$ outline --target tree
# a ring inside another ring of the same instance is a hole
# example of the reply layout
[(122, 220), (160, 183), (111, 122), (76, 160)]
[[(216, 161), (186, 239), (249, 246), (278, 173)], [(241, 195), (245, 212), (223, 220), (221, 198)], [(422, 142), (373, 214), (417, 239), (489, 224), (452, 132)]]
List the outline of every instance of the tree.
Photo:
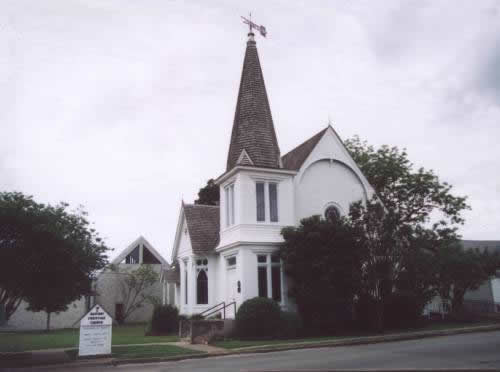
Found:
[(153, 293), (155, 285), (159, 283), (159, 275), (153, 268), (151, 265), (145, 264), (134, 270), (121, 269), (117, 266), (110, 266), (111, 270), (122, 277), (120, 283), (123, 302), (123, 316), (117, 320), (121, 325), (128, 317), (138, 309), (142, 307), (145, 303), (158, 304), (157, 298)]
[(36, 203), (32, 197), (18, 192), (2, 192), (0, 196), (0, 303), (5, 306), (7, 319), (15, 312), (23, 299), (28, 303), (28, 311), (47, 311), (47, 329), (50, 329), (50, 313), (64, 311), (70, 303), (90, 293), (91, 285), (94, 273), (106, 265), (105, 253), (108, 248), (87, 220), (87, 214), (81, 207), (75, 211), (68, 211), (69, 204), (63, 203), (53, 206)]
[(463, 305), (465, 293), (469, 290), (475, 290), (479, 288), (481, 284), (495, 274), (496, 269), (500, 266), (500, 258), (498, 253), (492, 254), (485, 250), (481, 252), (479, 249), (466, 250), (459, 244), (454, 244), (445, 246), (438, 250), (435, 255), (438, 266), (438, 289), (440, 297), (451, 304), (451, 309), (454, 313), (460, 311)]
[(378, 198), (387, 210), (391, 210), (398, 219), (400, 224), (422, 224), (430, 222), (431, 214), (439, 214), (442, 219), (435, 228), (446, 228), (464, 223), (462, 212), (470, 208), (466, 202), (466, 197), (452, 195), (452, 186), (445, 182), (441, 182), (438, 177), (433, 171), (420, 168), (415, 171), (405, 149), (400, 150), (396, 147), (391, 147), (384, 145), (377, 149), (355, 136), (344, 143), (354, 160), (376, 192)]
[(362, 247), (351, 232), (350, 227), (343, 219), (331, 220), (326, 220), (317, 215), (302, 220), (299, 226), (283, 228), (282, 233), (285, 243), (280, 249), (280, 255), (283, 260), (284, 270), (287, 275), (294, 283), (289, 294), (295, 298), (298, 308), (306, 328), (322, 332), (331, 331), (336, 331), (348, 322), (349, 312), (355, 294), (359, 293), (361, 282), (361, 266), (364, 255)]
[(364, 204), (360, 202), (354, 204), (350, 211), (350, 220), (363, 243), (368, 253), (364, 267), (364, 289), (374, 297), (377, 302), (378, 328), (383, 329), (383, 311), (387, 298), (395, 291), (404, 291), (418, 297), (417, 302), (421, 308), (433, 297), (437, 290), (438, 281), (435, 265), (428, 265), (433, 259), (432, 255), (442, 247), (458, 242), (459, 238), (457, 231), (459, 225), (465, 223), (461, 212), (471, 208), (467, 205), (465, 197), (453, 195), (451, 185), (440, 181), (433, 171), (422, 168), (415, 170), (413, 165), (409, 160), (406, 151), (384, 145), (377, 149), (356, 137), (345, 142), (351, 155), (375, 190), (375, 196)]
[(195, 204), (210, 205), (218, 205), (220, 200), (220, 194), (219, 187), (213, 179), (209, 179), (206, 185), (199, 190), (198, 195), (198, 199), (195, 200)]

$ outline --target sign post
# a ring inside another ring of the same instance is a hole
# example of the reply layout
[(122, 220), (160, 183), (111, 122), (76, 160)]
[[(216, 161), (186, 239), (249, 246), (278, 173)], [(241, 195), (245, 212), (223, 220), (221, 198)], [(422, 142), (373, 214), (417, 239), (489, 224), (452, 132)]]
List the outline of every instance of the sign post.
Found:
[(112, 318), (100, 305), (96, 305), (80, 320), (79, 349), (79, 356), (111, 355), (112, 324)]

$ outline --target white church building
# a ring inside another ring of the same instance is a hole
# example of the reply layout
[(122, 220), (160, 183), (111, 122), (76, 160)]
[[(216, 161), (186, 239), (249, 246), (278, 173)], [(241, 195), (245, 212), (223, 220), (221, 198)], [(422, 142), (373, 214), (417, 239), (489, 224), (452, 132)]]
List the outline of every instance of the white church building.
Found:
[(173, 265), (166, 275), (166, 280), (175, 283), (175, 303), (182, 315), (198, 314), (217, 305), (220, 310), (225, 306), (225, 317), (234, 317), (234, 312), (245, 300), (258, 296), (271, 298), (280, 303), (283, 309), (294, 310), (294, 304), (287, 295), (290, 283), (284, 274), (280, 260), (276, 254), (283, 239), (280, 232), (283, 227), (298, 224), (301, 219), (313, 215), (343, 215), (347, 213), (352, 202), (369, 198), (375, 192), (349, 154), (338, 135), (330, 125), (281, 157), (253, 32), (249, 33), (244, 60), (234, 120), (228, 153), (226, 171), (215, 180), (220, 189), (220, 206), (210, 206), (182, 203), (179, 216), (171, 260)]

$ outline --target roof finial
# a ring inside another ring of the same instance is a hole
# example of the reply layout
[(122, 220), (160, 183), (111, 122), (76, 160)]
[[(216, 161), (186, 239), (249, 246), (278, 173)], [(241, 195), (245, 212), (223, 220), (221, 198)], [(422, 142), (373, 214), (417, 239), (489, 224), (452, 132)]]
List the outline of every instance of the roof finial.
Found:
[(266, 38), (267, 33), (266, 28), (262, 25), (258, 25), (251, 20), (251, 13), (249, 13), (249, 17), (248, 19), (242, 16), (240, 17), (243, 19), (243, 23), (248, 24), (249, 26), (249, 31), (248, 35), (250, 41), (254, 41), (254, 36), (253, 29), (257, 29), (262, 36)]

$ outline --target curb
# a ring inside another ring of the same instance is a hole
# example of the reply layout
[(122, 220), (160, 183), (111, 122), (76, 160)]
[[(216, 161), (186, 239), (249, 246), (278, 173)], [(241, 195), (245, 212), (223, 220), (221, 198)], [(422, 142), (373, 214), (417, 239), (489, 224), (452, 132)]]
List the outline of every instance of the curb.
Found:
[(453, 335), (460, 334), (476, 333), (496, 331), (500, 330), (500, 324), (496, 325), (480, 326), (472, 328), (462, 328), (434, 331), (425, 331), (406, 334), (397, 334), (378, 336), (370, 336), (359, 338), (353, 338), (338, 340), (333, 340), (298, 343), (255, 346), (238, 348), (229, 350), (229, 354), (240, 354), (263, 353), (292, 350), (297, 349), (303, 349), (329, 347), (350, 346), (372, 344), (420, 339)]

